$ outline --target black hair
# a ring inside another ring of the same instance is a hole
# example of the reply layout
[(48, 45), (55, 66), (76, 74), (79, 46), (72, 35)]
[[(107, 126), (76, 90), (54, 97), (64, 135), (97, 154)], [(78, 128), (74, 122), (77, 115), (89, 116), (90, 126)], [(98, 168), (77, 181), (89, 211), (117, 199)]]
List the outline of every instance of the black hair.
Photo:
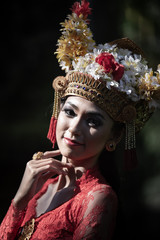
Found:
[(114, 125), (113, 125), (112, 130), (113, 140), (114, 138), (117, 144), (121, 139), (124, 133), (125, 128), (125, 124), (123, 123), (114, 121)]

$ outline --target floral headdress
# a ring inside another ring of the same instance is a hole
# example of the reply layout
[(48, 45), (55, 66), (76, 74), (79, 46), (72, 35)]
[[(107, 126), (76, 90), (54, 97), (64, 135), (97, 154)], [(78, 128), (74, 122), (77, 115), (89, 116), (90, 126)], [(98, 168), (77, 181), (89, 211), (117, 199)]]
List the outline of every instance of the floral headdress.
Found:
[(72, 95), (77, 95), (85, 98), (93, 102), (109, 114), (114, 121), (122, 122), (126, 124), (126, 153), (129, 149), (129, 154), (132, 156), (135, 148), (135, 132), (140, 130), (156, 108), (160, 106), (160, 64), (156, 72), (155, 72), (149, 67), (142, 51), (134, 42), (127, 38), (119, 39), (109, 43), (96, 45), (91, 31), (88, 25), (90, 20), (86, 19), (91, 12), (88, 1), (82, 0), (81, 3), (75, 2), (72, 8), (72, 14), (68, 16), (64, 23), (61, 23), (62, 29), (61, 28), (62, 34), (58, 42), (58, 47), (56, 52), (58, 60), (62, 69), (66, 71), (66, 77), (58, 76), (53, 82), (53, 88), (55, 89), (53, 115), (52, 115), (48, 137), (54, 144), (56, 140), (55, 135), (56, 121), (58, 117), (59, 109), (59, 101), (61, 97)]

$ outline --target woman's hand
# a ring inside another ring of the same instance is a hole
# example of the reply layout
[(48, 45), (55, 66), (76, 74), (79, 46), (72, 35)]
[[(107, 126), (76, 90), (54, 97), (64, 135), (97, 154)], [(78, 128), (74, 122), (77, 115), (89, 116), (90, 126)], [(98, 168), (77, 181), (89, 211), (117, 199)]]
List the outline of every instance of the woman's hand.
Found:
[(66, 174), (64, 167), (65, 168), (70, 168), (72, 165), (68, 163), (64, 163), (58, 160), (54, 159), (54, 157), (59, 155), (61, 154), (59, 150), (54, 150), (56, 151), (45, 152), (42, 157), (42, 159), (34, 160), (30, 160), (26, 165), (26, 167), (22, 181), (18, 190), (13, 200), (14, 206), (21, 210), (23, 210), (31, 199), (41, 188), (46, 180), (55, 175)]

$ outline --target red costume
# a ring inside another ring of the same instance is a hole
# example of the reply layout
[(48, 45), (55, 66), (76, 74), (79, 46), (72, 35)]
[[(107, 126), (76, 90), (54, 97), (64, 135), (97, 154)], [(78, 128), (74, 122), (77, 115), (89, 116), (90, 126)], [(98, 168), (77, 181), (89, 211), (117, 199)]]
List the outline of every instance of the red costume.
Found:
[(43, 239), (47, 240), (60, 239), (66, 240), (73, 239), (77, 240), (86, 239), (111, 239), (115, 223), (117, 204), (117, 199), (116, 195), (110, 186), (106, 183), (104, 179), (96, 168), (93, 168), (84, 173), (81, 178), (76, 181), (73, 197), (64, 203), (52, 210), (43, 214), (36, 218), (36, 209), (37, 201), (46, 191), (50, 183), (53, 184), (58, 181), (58, 177), (54, 179), (49, 179), (38, 193), (31, 200), (28, 205), (26, 210), (23, 212), (19, 212), (12, 203), (0, 227), (0, 239), (7, 240), (15, 240), (24, 225), (32, 219), (34, 220), (33, 232), (29, 240), (38, 240)]

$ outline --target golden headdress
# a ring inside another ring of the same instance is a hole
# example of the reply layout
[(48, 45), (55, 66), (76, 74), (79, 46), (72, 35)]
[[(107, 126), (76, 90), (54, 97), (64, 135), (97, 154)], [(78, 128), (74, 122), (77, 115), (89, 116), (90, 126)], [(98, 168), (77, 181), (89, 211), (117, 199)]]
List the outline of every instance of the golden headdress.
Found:
[(72, 8), (72, 14), (68, 15), (68, 16), (64, 23), (61, 23), (62, 29), (61, 28), (62, 34), (58, 42), (58, 47), (56, 52), (58, 60), (62, 69), (66, 71), (66, 76), (60, 76), (53, 80), (53, 88), (55, 88), (53, 113), (48, 134), (48, 137), (54, 144), (56, 140), (55, 135), (56, 121), (58, 117), (60, 98), (71, 95), (77, 95), (93, 102), (109, 114), (111, 118), (115, 121), (121, 122), (126, 124), (126, 150), (130, 150), (135, 148), (135, 132), (139, 131), (150, 117), (156, 108), (160, 106), (160, 64), (156, 72), (149, 68), (143, 52), (132, 40), (126, 38), (119, 39), (109, 43), (96, 45), (91, 31), (88, 25), (89, 21), (87, 18), (91, 11), (88, 0), (82, 0), (81, 3), (75, 2)]

